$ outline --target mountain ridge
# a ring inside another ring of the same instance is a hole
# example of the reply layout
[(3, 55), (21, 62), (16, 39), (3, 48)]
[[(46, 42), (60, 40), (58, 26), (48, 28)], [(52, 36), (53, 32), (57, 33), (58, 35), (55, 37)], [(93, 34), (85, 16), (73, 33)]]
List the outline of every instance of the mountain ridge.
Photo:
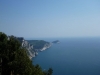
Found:
[(39, 51), (43, 51), (51, 47), (51, 43), (43, 40), (26, 40), (22, 37), (16, 37), (19, 41), (21, 44), (23, 48), (25, 48), (28, 55), (30, 59), (36, 56), (36, 54), (37, 56)]

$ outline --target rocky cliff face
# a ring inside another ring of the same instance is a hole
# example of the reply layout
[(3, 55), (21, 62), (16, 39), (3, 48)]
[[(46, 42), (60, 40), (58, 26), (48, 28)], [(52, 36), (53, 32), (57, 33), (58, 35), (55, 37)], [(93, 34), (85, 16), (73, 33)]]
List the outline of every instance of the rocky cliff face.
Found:
[(30, 59), (33, 57), (35, 57), (36, 53), (37, 53), (34, 49), (33, 44), (32, 46), (29, 42), (28, 44), (28, 40), (27, 42), (23, 37), (19, 37), (17, 38), (21, 43), (22, 47), (26, 49), (26, 51)]
[[(32, 57), (36, 57), (34, 56), (38, 55), (38, 51), (43, 51), (50, 47), (52, 45), (50, 43), (46, 43), (41, 47), (43, 48), (39, 49), (35, 48), (33, 44), (31, 43), (30, 45), (29, 41), (27, 41), (22, 37), (17, 37), (17, 38), (20, 42), (23, 48), (25, 48), (28, 55), (31, 60)], [(39, 44), (40, 46), (40, 43), (36, 44), (38, 45)], [(32, 40), (31, 42), (33, 42)], [(35, 41), (36, 41), (36, 40), (35, 39)]]
[(46, 43), (42, 49), (39, 50), (42, 51), (43, 51), (49, 48), (50, 48), (51, 44), (50, 43)]

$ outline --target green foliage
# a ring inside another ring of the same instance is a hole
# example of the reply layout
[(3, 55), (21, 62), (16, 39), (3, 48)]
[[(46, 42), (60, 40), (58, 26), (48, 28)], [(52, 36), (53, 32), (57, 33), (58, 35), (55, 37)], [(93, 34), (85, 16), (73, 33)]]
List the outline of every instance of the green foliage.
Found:
[(45, 75), (52, 75), (53, 71), (52, 68), (48, 68), (50, 69), (47, 71), (45, 69), (44, 74)]
[(34, 66), (32, 63), (32, 62), (29, 58), (27, 54), (25, 49), (21, 47), (21, 45), (19, 41), (13, 36), (8, 37), (7, 35), (1, 32), (0, 33), (0, 75), (50, 75), (52, 74), (52, 70), (50, 69), (49, 68), (48, 72), (43, 72), (40, 66), (38, 65)]
[(49, 68), (48, 73), (48, 75), (52, 75), (53, 71), (52, 68)]
[(43, 40), (28, 40), (29, 43), (33, 45), (35, 49), (42, 49), (43, 48), (45, 44), (49, 44), (50, 43)]

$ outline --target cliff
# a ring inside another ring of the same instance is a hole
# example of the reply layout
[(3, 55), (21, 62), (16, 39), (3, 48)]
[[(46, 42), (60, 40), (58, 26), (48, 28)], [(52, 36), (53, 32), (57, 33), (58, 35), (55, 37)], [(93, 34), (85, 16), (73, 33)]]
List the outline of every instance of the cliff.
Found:
[(33, 45), (32, 45), (22, 37), (17, 37), (17, 38), (20, 42), (23, 48), (25, 48), (28, 55), (30, 59), (31, 59), (31, 58), (36, 56), (36, 52), (33, 47)]
[(26, 40), (22, 37), (17, 37), (17, 38), (20, 42), (23, 48), (25, 48), (28, 55), (31, 60), (32, 57), (36, 57), (34, 56), (38, 55), (38, 51), (42, 51), (45, 50), (51, 46), (51, 44), (50, 43), (43, 40)]
[(28, 42), (34, 46), (35, 51), (41, 51), (45, 50), (51, 46), (51, 43), (47, 42), (43, 40), (28, 40)]

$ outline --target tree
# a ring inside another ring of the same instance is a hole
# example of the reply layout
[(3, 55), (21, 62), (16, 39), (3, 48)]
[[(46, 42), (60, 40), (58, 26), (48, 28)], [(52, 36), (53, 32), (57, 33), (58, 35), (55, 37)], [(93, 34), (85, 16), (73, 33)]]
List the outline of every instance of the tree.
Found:
[(0, 60), (3, 62), (0, 62), (1, 64), (1, 69), (0, 67), (1, 71), (1, 75), (7, 75), (5, 74), (9, 75), (11, 74), (18, 75), (16, 74), (23, 75), (31, 75), (32, 73), (32, 63), (28, 56), (27, 55), (25, 49), (22, 48), (21, 45), (17, 39), (13, 36), (8, 37), (7, 35), (1, 32), (0, 33)]
[(0, 64), (1, 68), (1, 75), (3, 75), (5, 70), (5, 72), (6, 72), (5, 68), (7, 67), (5, 67), (7, 63), (6, 62), (8, 61), (8, 57), (6, 56), (8, 52), (7, 47), (7, 38), (6, 34), (5, 34), (1, 32), (0, 33), (0, 62), (1, 66)]
[[(32, 63), (32, 62), (29, 58), (27, 54), (26, 49), (25, 49), (21, 47), (21, 43), (17, 40), (17, 38), (13, 36), (9, 36), (9, 37), (5, 34), (1, 32), (0, 33), (0, 75), (45, 75), (45, 73), (44, 73), (39, 65), (34, 66)], [(52, 69), (49, 69), (48, 71), (48, 75), (51, 75), (52, 73)]]
[(49, 68), (48, 73), (48, 75), (52, 75), (53, 71), (52, 68)]

